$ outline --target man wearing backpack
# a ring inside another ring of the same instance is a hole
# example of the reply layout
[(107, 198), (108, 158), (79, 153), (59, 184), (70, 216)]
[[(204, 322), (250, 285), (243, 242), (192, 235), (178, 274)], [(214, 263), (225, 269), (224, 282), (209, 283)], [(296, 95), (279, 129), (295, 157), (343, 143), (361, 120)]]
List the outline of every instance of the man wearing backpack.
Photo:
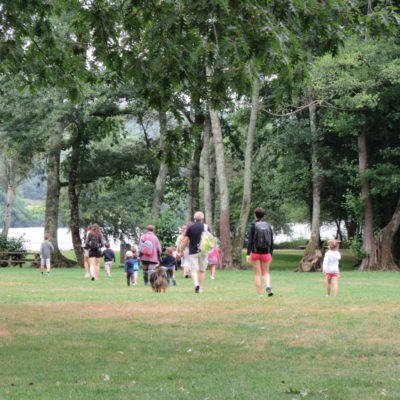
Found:
[(139, 243), (139, 257), (142, 263), (144, 284), (148, 285), (149, 278), (151, 273), (155, 272), (155, 268), (159, 261), (162, 253), (161, 246), (158, 237), (154, 233), (154, 229), (155, 229), (153, 225), (148, 225), (146, 229), (146, 233), (141, 236)]
[(268, 296), (273, 296), (273, 292), (271, 286), (271, 281), (269, 271), (269, 267), (272, 260), (273, 248), (273, 235), (271, 227), (268, 223), (262, 220), (264, 216), (264, 210), (261, 208), (255, 208), (254, 215), (257, 220), (250, 225), (247, 254), (247, 263), (250, 264), (250, 260), (252, 261), (255, 274), (255, 282), (259, 298), (262, 298), (262, 286), (261, 275), (263, 278), (265, 283)]
[(189, 260), (191, 274), (195, 288), (195, 293), (201, 293), (203, 284), (205, 279), (205, 273), (208, 263), (208, 253), (205, 253), (200, 250), (200, 244), (203, 232), (206, 228), (210, 233), (210, 230), (208, 226), (204, 224), (204, 215), (201, 211), (197, 211), (194, 215), (194, 223), (187, 228), (182, 243), (180, 252), (178, 256), (181, 257), (186, 246), (189, 245), (189, 252), (190, 262)]

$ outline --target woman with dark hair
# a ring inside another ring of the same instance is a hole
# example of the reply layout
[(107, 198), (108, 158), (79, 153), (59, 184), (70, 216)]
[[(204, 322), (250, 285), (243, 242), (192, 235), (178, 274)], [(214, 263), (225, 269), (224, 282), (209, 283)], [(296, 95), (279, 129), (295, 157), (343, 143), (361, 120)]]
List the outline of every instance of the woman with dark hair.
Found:
[(89, 250), (90, 269), (91, 275), (91, 280), (98, 280), (98, 276), (100, 267), (100, 258), (102, 257), (102, 253), (101, 248), (104, 246), (105, 242), (99, 226), (98, 224), (93, 224), (89, 233), (88, 234), (85, 245)]
[(250, 226), (249, 235), (247, 255), (247, 263), (250, 264), (250, 260), (253, 265), (255, 276), (255, 283), (259, 298), (262, 298), (262, 286), (261, 275), (263, 278), (265, 283), (268, 296), (273, 296), (273, 292), (271, 286), (271, 281), (269, 271), (269, 267), (272, 260), (273, 246), (273, 235), (271, 227), (268, 223), (262, 220), (264, 216), (264, 210), (259, 207), (255, 209), (254, 214), (256, 221)]

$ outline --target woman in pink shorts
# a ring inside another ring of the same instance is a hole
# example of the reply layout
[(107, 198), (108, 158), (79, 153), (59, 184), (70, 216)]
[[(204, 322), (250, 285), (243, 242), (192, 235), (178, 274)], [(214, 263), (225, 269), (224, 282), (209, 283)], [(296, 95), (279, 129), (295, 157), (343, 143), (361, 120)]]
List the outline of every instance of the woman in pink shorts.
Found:
[(271, 227), (268, 223), (262, 220), (264, 216), (264, 210), (261, 208), (256, 208), (254, 214), (256, 221), (250, 226), (248, 243), (247, 258), (248, 265), (252, 262), (255, 274), (255, 281), (258, 297), (262, 298), (262, 282), (261, 277), (263, 277), (265, 284), (268, 296), (273, 296), (273, 292), (271, 286), (271, 280), (269, 271), (269, 267), (272, 260), (273, 246), (273, 235)]

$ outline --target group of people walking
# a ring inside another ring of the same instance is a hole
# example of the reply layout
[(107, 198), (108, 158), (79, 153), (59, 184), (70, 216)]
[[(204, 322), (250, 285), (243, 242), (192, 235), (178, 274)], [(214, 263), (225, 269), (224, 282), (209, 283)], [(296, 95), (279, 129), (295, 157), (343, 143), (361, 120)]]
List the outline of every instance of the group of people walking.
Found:
[[(124, 271), (127, 279), (127, 286), (136, 286), (139, 268), (140, 263), (142, 267), (144, 285), (148, 285), (151, 274), (155, 272), (157, 266), (161, 265), (166, 268), (167, 278), (176, 285), (175, 275), (177, 260), (181, 260), (182, 273), (185, 278), (192, 278), (195, 293), (202, 293), (205, 280), (206, 269), (210, 265), (211, 274), (210, 278), (215, 280), (215, 270), (220, 261), (219, 250), (216, 245), (209, 253), (200, 250), (200, 244), (204, 230), (211, 232), (209, 227), (204, 222), (204, 214), (198, 210), (194, 215), (194, 221), (183, 226), (181, 232), (176, 241), (176, 247), (168, 247), (163, 258), (161, 244), (155, 233), (154, 225), (148, 225), (145, 233), (141, 236), (138, 247), (133, 246), (125, 255)], [(265, 211), (261, 208), (256, 208), (255, 215), (256, 221), (250, 226), (248, 246), (248, 261), (253, 263), (256, 287), (259, 297), (262, 297), (262, 277), (264, 280), (268, 296), (273, 296), (269, 267), (272, 260), (273, 244), (273, 233), (270, 225), (262, 220)], [(103, 238), (99, 226), (95, 224), (88, 227), (84, 239), (84, 263), (87, 276), (94, 280), (98, 279), (100, 259), (104, 255), (106, 275), (110, 276), (111, 261), (115, 261), (115, 255)], [(107, 247), (104, 253), (100, 250), (103, 246)]]
[[(141, 236), (138, 247), (134, 246), (125, 254), (124, 270), (128, 286), (136, 286), (138, 278), (139, 266), (142, 265), (144, 285), (148, 285), (151, 274), (155, 272), (156, 268), (160, 265), (165, 267), (168, 281), (176, 285), (175, 273), (178, 259), (180, 259), (183, 276), (187, 278), (192, 277), (195, 293), (202, 293), (205, 280), (206, 268), (210, 265), (211, 273), (210, 278), (215, 280), (215, 270), (219, 262), (219, 251), (216, 245), (208, 252), (202, 251), (201, 242), (205, 231), (212, 233), (209, 227), (204, 222), (204, 214), (198, 210), (194, 215), (194, 221), (182, 227), (181, 232), (176, 241), (176, 247), (168, 247), (163, 258), (161, 244), (155, 233), (154, 225), (148, 225), (145, 233)], [(248, 264), (252, 263), (254, 269), (256, 290), (259, 298), (263, 297), (263, 290), (262, 281), (264, 281), (265, 289), (268, 296), (274, 295), (271, 285), (270, 268), (273, 252), (273, 232), (271, 226), (264, 219), (264, 210), (258, 207), (254, 211), (255, 221), (251, 224), (248, 237), (247, 260)], [(106, 276), (110, 277), (112, 264), (116, 259), (114, 251), (110, 247), (110, 243), (105, 241), (97, 223), (87, 227), (84, 237), (84, 242), (83, 246), (84, 256), (85, 277), (89, 277), (94, 281), (98, 280), (100, 267), (100, 260), (103, 256)], [(329, 250), (324, 258), (323, 269), (327, 279), (327, 295), (331, 295), (331, 284), (333, 283), (335, 297), (338, 291), (339, 263), (340, 257), (338, 241), (332, 240), (328, 242)], [(41, 249), (41, 275), (46, 264), (48, 275), (50, 274), (50, 254), (53, 249), (50, 240), (50, 236), (46, 234)]]

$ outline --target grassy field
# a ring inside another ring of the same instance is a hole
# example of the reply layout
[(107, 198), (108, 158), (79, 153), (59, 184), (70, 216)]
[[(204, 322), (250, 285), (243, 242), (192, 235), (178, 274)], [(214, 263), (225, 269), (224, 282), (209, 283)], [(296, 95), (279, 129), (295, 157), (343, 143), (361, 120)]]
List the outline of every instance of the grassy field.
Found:
[(272, 281), (276, 296), (257, 299), (252, 271), (218, 271), (215, 282), (207, 277), (203, 294), (195, 294), (191, 282), (178, 274), (178, 285), (169, 289), (166, 294), (156, 294), (142, 284), (134, 288), (126, 287), (122, 269), (114, 269), (110, 279), (106, 279), (103, 269), (97, 283), (84, 278), (82, 270), (74, 269), (53, 270), (49, 278), (41, 277), (37, 268), (0, 268), (0, 399), (222, 399), (400, 399), (400, 295), (400, 273), (363, 273), (351, 271), (352, 259), (346, 255), (337, 298), (326, 298), (324, 277), (321, 273), (292, 273), (297, 264), (300, 253), (283, 251), (275, 254)]

